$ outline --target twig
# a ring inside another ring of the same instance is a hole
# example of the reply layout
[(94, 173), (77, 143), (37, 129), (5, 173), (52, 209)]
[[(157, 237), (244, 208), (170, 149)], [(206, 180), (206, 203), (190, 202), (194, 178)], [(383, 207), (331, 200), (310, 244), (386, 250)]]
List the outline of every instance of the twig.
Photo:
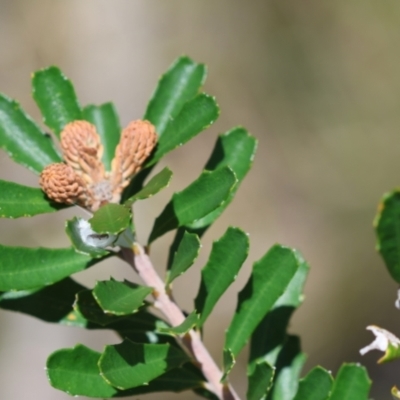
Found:
[[(185, 316), (181, 310), (171, 299), (165, 289), (165, 284), (156, 271), (149, 257), (144, 250), (139, 244), (135, 243), (132, 249), (122, 248), (121, 251), (122, 258), (132, 266), (146, 285), (154, 289), (153, 294), (155, 301), (154, 306), (164, 314), (171, 326), (175, 327), (179, 325), (185, 320)], [(229, 383), (221, 383), (223, 374), (214, 361), (204, 345), (198, 332), (192, 329), (187, 334), (180, 338), (180, 346), (194, 358), (208, 382), (208, 389), (214, 393), (220, 400), (241, 400)]]

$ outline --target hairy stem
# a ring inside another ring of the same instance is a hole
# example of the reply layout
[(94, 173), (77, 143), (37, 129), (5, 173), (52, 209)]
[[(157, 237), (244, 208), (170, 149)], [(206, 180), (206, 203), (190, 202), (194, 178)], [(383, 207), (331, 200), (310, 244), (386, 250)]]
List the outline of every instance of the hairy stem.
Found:
[[(182, 311), (170, 297), (165, 289), (165, 284), (156, 271), (149, 257), (144, 250), (139, 244), (135, 243), (132, 249), (122, 248), (121, 252), (122, 258), (132, 266), (141, 278), (145, 284), (154, 289), (153, 294), (155, 301), (154, 305), (164, 314), (171, 326), (175, 327), (179, 325), (185, 320), (185, 316)], [(208, 382), (207, 389), (213, 392), (220, 400), (240, 400), (233, 388), (227, 383), (221, 383), (221, 379), (223, 375), (222, 371), (220, 370), (204, 345), (198, 332), (192, 329), (185, 335), (180, 338), (180, 344), (186, 352), (190, 354), (197, 363)]]

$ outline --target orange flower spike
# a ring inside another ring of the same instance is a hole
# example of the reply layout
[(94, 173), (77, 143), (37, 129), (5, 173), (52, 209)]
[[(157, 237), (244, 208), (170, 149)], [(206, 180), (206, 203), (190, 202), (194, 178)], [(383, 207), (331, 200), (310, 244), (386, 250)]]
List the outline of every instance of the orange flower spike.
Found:
[(132, 178), (140, 169), (155, 147), (157, 142), (158, 137), (154, 127), (149, 121), (137, 120), (131, 122), (122, 132), (120, 141), (116, 149), (114, 158), (112, 162), (111, 174), (110, 178), (113, 188), (114, 197), (119, 197), (123, 190), (129, 183)]
[(98, 182), (105, 179), (105, 170), (101, 159), (103, 152), (103, 147), (94, 125), (86, 121), (77, 120), (67, 124), (61, 134), (61, 146), (64, 159), (75, 171), (79, 175), (89, 184)]
[(72, 167), (63, 163), (56, 163), (48, 166), (41, 172), (39, 183), (42, 189), (50, 199), (58, 203), (86, 205), (87, 200), (86, 184), (74, 171)]
[(110, 202), (118, 203), (123, 190), (129, 183), (132, 178), (140, 169), (156, 145), (157, 137), (154, 126), (148, 121), (137, 120), (130, 123), (122, 132), (120, 141), (116, 149), (110, 174), (106, 172), (101, 159), (104, 150), (94, 125), (88, 122), (78, 120), (67, 124), (61, 133), (61, 147), (65, 163), (51, 164), (43, 170), (40, 180), (40, 185), (50, 199), (60, 203), (77, 204), (93, 212), (103, 205)]

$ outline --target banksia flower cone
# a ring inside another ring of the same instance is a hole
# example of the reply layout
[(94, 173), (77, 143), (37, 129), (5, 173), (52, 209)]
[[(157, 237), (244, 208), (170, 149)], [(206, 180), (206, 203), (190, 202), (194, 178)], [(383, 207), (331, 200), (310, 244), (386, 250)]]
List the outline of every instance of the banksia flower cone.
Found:
[(144, 162), (151, 153), (155, 146), (157, 141), (157, 136), (154, 125), (147, 121), (137, 120), (131, 122), (122, 132), (120, 141), (116, 149), (115, 156), (112, 162), (111, 180), (113, 187), (113, 192), (118, 196), (129, 183), (132, 178), (141, 168)]
[(95, 126), (88, 122), (84, 121), (76, 121), (67, 124), (61, 134), (61, 146), (64, 159), (75, 171), (79, 175), (88, 183), (92, 183), (104, 179), (105, 172), (103, 164), (101, 160), (103, 152), (103, 147), (100, 141), (100, 137), (97, 133)]
[(58, 203), (85, 205), (87, 198), (86, 187), (85, 183), (74, 171), (72, 167), (63, 163), (54, 163), (56, 164), (51, 164), (44, 169), (41, 174), (39, 183), (42, 189), (50, 199)]
[(116, 149), (110, 172), (106, 172), (102, 161), (103, 147), (98, 134), (94, 125), (85, 121), (75, 121), (67, 124), (61, 133), (61, 147), (65, 163), (51, 164), (43, 170), (40, 180), (40, 185), (49, 198), (60, 203), (81, 205), (91, 211), (95, 211), (102, 205), (110, 202), (119, 203), (123, 189), (128, 186), (131, 179), (140, 169), (156, 145), (157, 137), (154, 126), (148, 121), (137, 120), (130, 123), (122, 132), (120, 141)]

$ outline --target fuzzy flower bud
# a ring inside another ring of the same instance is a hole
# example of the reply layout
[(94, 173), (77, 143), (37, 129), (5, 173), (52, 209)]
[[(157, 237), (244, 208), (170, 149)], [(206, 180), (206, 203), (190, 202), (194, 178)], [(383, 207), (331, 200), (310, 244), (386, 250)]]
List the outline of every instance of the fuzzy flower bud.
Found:
[(42, 189), (50, 199), (58, 203), (72, 204), (76, 203), (79, 204), (85, 204), (86, 190), (85, 183), (74, 171), (72, 167), (63, 163), (56, 163), (48, 166), (41, 172), (39, 183)]
[(112, 162), (111, 181), (112, 182), (114, 195), (118, 196), (129, 183), (131, 179), (141, 168), (144, 162), (149, 156), (156, 145), (157, 141), (157, 134), (154, 127), (149, 121), (137, 120), (131, 122), (122, 132), (120, 141), (116, 149), (114, 158)]
[(103, 147), (94, 125), (86, 121), (77, 120), (67, 124), (61, 133), (61, 146), (65, 162), (73, 168), (75, 172), (79, 175), (89, 184), (94, 182), (98, 182), (104, 179), (105, 175), (104, 167), (101, 160), (103, 152)]
[(103, 205), (109, 203), (116, 203), (120, 201), (122, 191), (129, 183), (131, 179), (139, 170), (156, 145), (157, 137), (154, 126), (150, 122), (138, 120), (130, 123), (122, 132), (120, 141), (116, 149), (110, 172), (106, 172), (102, 161), (103, 147), (98, 134), (94, 125), (86, 121), (77, 120), (67, 124), (61, 133), (61, 147), (65, 163), (52, 164), (45, 168), (41, 175), (40, 184), (47, 196), (56, 202), (70, 204), (78, 204), (93, 212), (97, 210)]

